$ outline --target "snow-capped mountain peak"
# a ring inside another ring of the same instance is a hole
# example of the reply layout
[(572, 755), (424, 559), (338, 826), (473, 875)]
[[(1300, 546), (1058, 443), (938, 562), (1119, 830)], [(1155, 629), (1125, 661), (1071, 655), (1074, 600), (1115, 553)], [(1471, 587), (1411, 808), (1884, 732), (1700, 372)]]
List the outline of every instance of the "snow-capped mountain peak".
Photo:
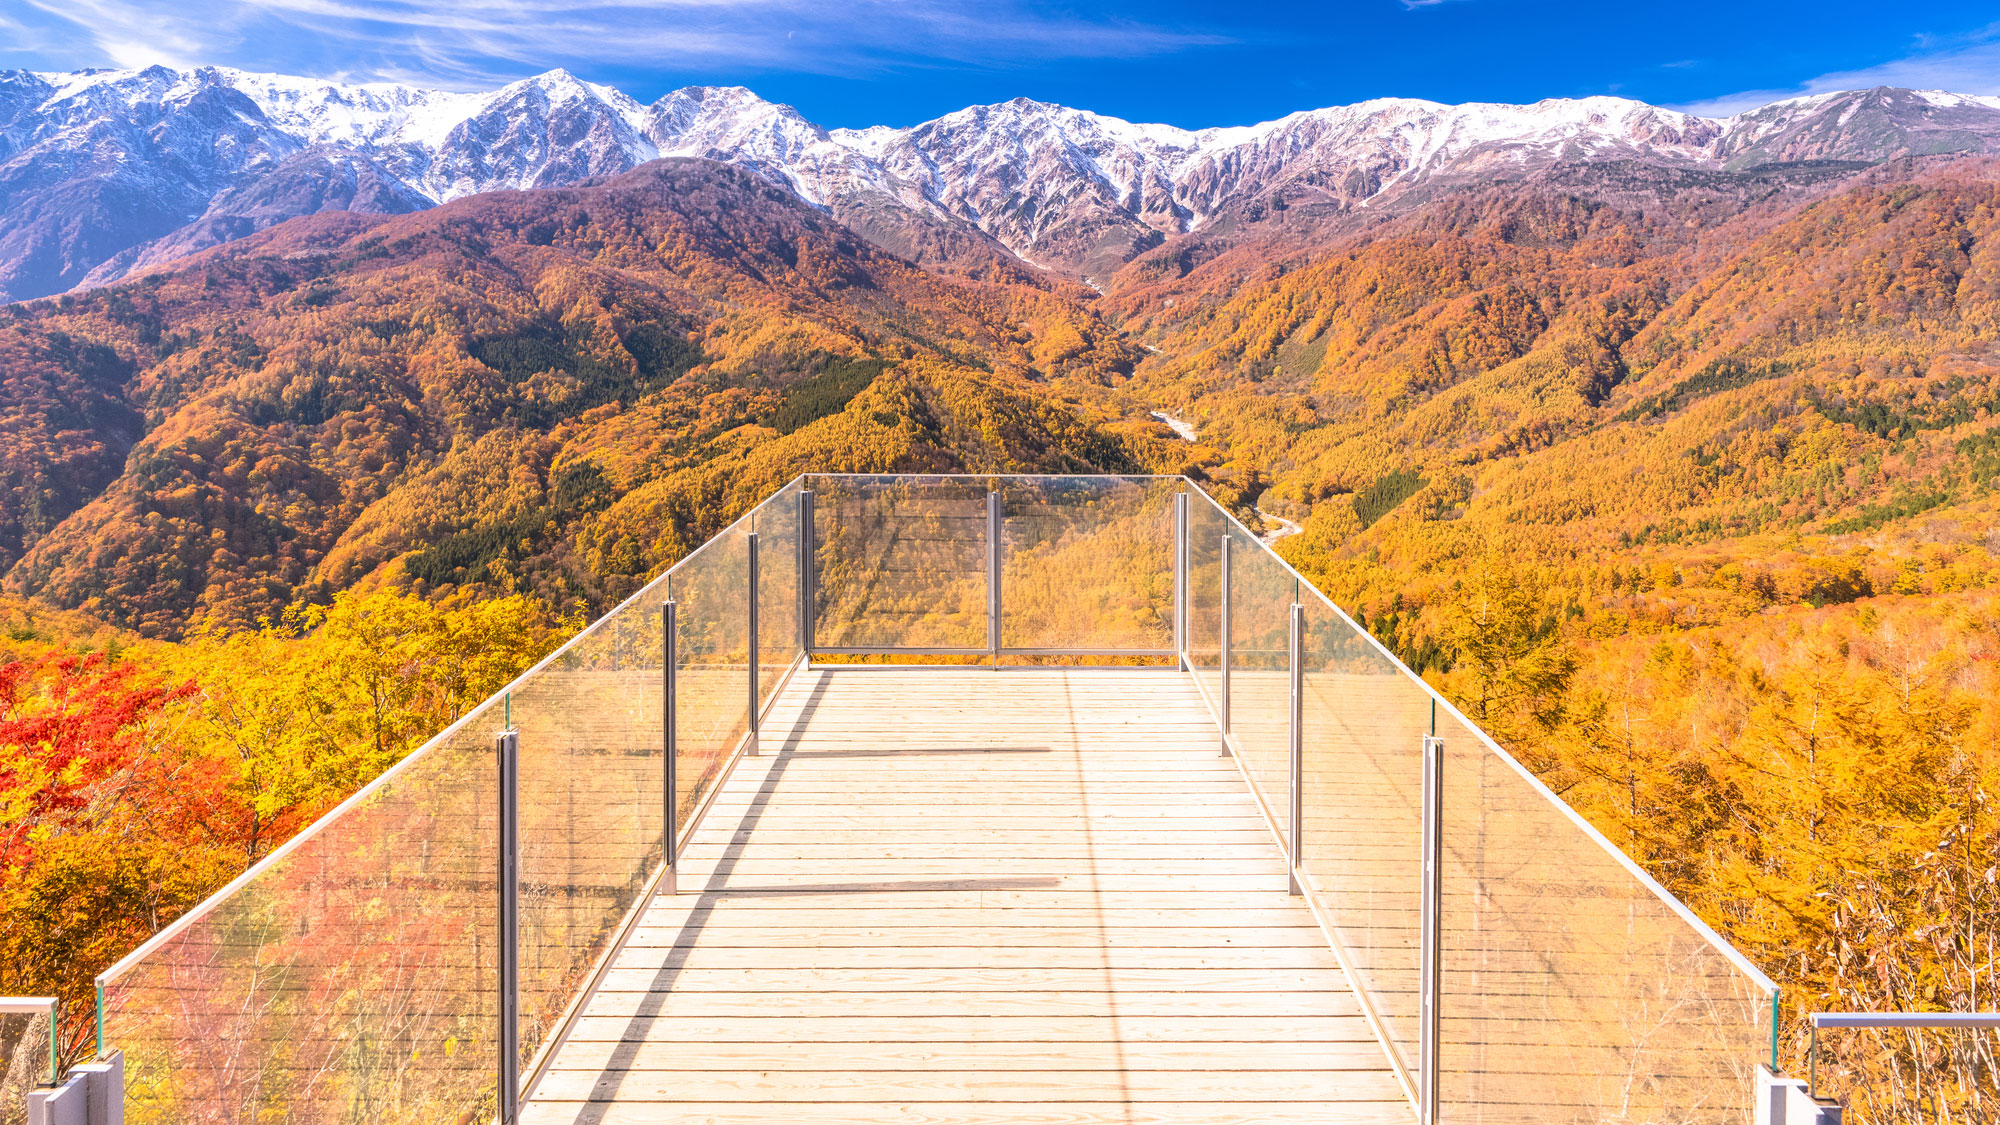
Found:
[(218, 69), (217, 73), (256, 103), (273, 125), (307, 143), (365, 147), (403, 142), (432, 148), (441, 143), (452, 127), (474, 114), (492, 95), (431, 91), (393, 84), (340, 84), (278, 75)]
[(879, 125), (859, 129), (837, 128), (829, 131), (828, 136), (831, 141), (864, 156), (879, 159), (885, 150), (908, 133), (907, 129)]
[(2000, 97), (1880, 88), (1794, 98), (1727, 119), (1706, 118), (1616, 97), (1454, 105), (1401, 97), (1296, 112), (1268, 122), (1197, 129), (1132, 121), (1025, 98), (957, 110), (913, 126), (827, 129), (740, 86), (687, 87), (648, 104), (559, 68), (485, 92), (438, 91), (394, 83), (350, 83), (212, 67), (151, 69), (0, 73), (0, 297), (30, 296), (117, 278), (124, 270), (321, 207), (409, 209), (489, 190), (546, 187), (619, 172), (663, 155), (730, 161), (840, 216), (866, 212), (871, 230), (895, 231), (883, 208), (978, 231), (1025, 259), (1096, 277), (1163, 238), (1200, 228), (1228, 210), (1284, 197), (1334, 208), (1386, 206), (1422, 186), (1532, 173), (1559, 163), (1627, 159), (1714, 170), (1796, 160), (1876, 161), (1905, 152), (2000, 151)]
[(753, 161), (790, 163), (812, 146), (829, 142), (828, 132), (801, 116), (793, 107), (764, 100), (744, 87), (689, 87), (667, 94), (647, 111), (644, 128), (664, 153), (727, 159), (727, 154), (741, 152)]

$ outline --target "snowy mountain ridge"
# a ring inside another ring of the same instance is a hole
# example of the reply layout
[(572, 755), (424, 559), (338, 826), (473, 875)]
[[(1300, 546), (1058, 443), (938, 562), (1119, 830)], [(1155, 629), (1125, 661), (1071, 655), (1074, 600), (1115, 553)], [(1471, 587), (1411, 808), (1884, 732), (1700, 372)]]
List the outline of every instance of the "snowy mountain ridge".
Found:
[(1714, 170), (1804, 159), (1876, 161), (1905, 153), (2000, 150), (2000, 97), (1881, 89), (1797, 98), (1720, 120), (1611, 97), (1454, 105), (1397, 97), (1298, 112), (1263, 123), (1194, 130), (1147, 124), (1026, 99), (962, 109), (914, 126), (830, 130), (743, 87), (685, 87), (648, 104), (558, 69), (484, 93), (443, 92), (389, 83), (350, 84), (214, 67), (154, 69), (70, 73), (0, 72), (0, 296), (19, 298), (95, 284), (316, 209), (407, 211), (486, 191), (552, 187), (619, 172), (664, 155), (732, 162), (838, 216), (862, 208), (955, 224), (1023, 258), (1080, 275), (1103, 272), (1165, 238), (1195, 230), (1230, 208), (1273, 198), (1344, 208), (1372, 207), (1428, 184), (1531, 173), (1559, 162), (1633, 160)]

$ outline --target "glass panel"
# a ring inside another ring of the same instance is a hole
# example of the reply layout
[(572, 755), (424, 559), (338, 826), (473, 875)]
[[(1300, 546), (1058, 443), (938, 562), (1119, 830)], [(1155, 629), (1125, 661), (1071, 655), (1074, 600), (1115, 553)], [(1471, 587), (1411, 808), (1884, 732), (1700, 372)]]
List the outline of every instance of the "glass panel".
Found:
[(752, 512), (751, 527), (759, 537), (759, 673), (760, 705), (767, 704), (801, 651), (798, 632), (799, 484), (795, 480)]
[(1220, 658), (1221, 540), (1230, 526), (1222, 510), (1201, 492), (1190, 490), (1188, 497), (1188, 536), (1187, 551), (1189, 560), (1186, 653), (1192, 672), (1213, 706), (1219, 709), (1221, 692)]
[(814, 477), (818, 606), (815, 648), (987, 650), (987, 480), (933, 477)]
[(52, 1033), (50, 1012), (43, 1011), (31, 1013), (0, 1013), (0, 1125), (26, 1125), (26, 1097), (31, 1090), (49, 1083), (52, 1076)]
[(1302, 707), (1302, 850), (1305, 888), (1324, 915), (1341, 949), (1356, 988), (1376, 1012), (1407, 1073), (1414, 1074), (1418, 1062), (1422, 831), (1422, 738), (1428, 730), (1431, 697), (1315, 591), (1307, 591), (1303, 644)]
[(494, 699), (334, 818), (327, 820), (121, 975), (104, 980), (106, 1045), (125, 1051), (128, 1121), (438, 1122), (492, 1113), (497, 1032), (497, 769), (494, 734), (503, 726), (502, 704)]
[[(493, 699), (178, 928), (144, 958), (103, 979), (107, 1044), (125, 1051), (133, 1121), (430, 1122), (491, 1116), (497, 1031), (497, 793), (493, 740), (510, 707), (521, 741), (523, 1062), (543, 1040), (661, 858), (661, 599), (678, 602), (678, 815), (685, 824), (749, 729), (749, 533), (759, 536), (759, 686), (768, 696), (797, 652), (797, 488), (788, 487), (576, 641), (503, 698)], [(1770, 1042), (1764, 986), (1513, 763), (1455, 717), (1216, 505), (1190, 493), (1187, 656), (1212, 700), (1222, 691), (1223, 536), (1231, 535), (1228, 711), (1243, 767), (1277, 820), (1288, 825), (1291, 717), (1290, 606), (1302, 598), (1303, 880), (1406, 1069), (1416, 1070), (1422, 735), (1435, 723), (1446, 744), (1443, 1070), (1448, 1117), (1479, 1122), (1738, 1122), (1748, 1113), (1752, 1074)], [(986, 479), (815, 477), (822, 644), (832, 647), (986, 648)], [(1007, 644), (1016, 647), (1165, 647), (1172, 631), (1171, 481), (1007, 478)]]
[(1451, 1118), (1484, 1122), (1739, 1123), (1750, 1119), (1755, 1065), (1768, 1056), (1768, 1008), (1763, 990), (1584, 829), (1548, 794), (1441, 707), (1436, 726), (1445, 743), (1443, 807), (1442, 1100)]
[(1297, 580), (1279, 560), (1236, 523), (1230, 523), (1228, 719), (1230, 735), (1246, 771), (1268, 807), (1282, 837), (1289, 834), (1290, 748), (1290, 608), (1299, 593)]
[(525, 1067), (581, 985), (662, 857), (663, 759), (660, 584), (612, 613), (511, 692), (510, 712), (519, 736), (521, 1049)]
[(1055, 477), (1006, 479), (1003, 483), (1002, 647), (1088, 651), (1135, 650), (1170, 651), (1173, 644), (1173, 498), (1180, 482), (1150, 478)]
[(669, 589), (678, 606), (676, 762), (678, 821), (682, 826), (717, 779), (728, 757), (748, 731), (749, 701), (748, 640), (748, 521), (740, 521), (676, 565), (668, 576)]

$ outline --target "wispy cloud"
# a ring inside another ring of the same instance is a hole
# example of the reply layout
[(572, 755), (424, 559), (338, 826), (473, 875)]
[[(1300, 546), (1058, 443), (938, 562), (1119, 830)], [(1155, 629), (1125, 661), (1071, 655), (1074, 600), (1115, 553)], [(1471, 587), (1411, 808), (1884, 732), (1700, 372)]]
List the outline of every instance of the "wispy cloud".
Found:
[(45, 33), (41, 65), (59, 70), (77, 66), (212, 63), (331, 76), (425, 81), (444, 86), (477, 87), (558, 65), (768, 68), (835, 74), (867, 73), (904, 65), (952, 64), (997, 67), (1062, 59), (1141, 58), (1229, 41), (1214, 35), (1129, 21), (1093, 18), (1031, 0), (504, 0), (465, 4), (432, 0), (211, 0), (195, 6), (180, 0), (25, 0)]
[(1905, 56), (1869, 67), (1825, 73), (1792, 87), (1742, 91), (1674, 107), (1683, 111), (1709, 116), (1725, 116), (1783, 99), (1879, 86), (1891, 86), (1975, 94), (2000, 94), (2000, 22), (1969, 33), (1949, 36), (1920, 36), (1912, 45), (1915, 49)]
[(195, 54), (224, 34), (229, 5), (223, 5), (215, 25), (203, 30), (191, 11), (147, 10), (147, 6), (116, 0), (26, 0), (27, 7), (43, 17), (37, 21), (42, 33), (43, 51), (61, 58), (79, 50), (95, 54), (94, 64), (115, 66), (184, 65), (195, 60)]

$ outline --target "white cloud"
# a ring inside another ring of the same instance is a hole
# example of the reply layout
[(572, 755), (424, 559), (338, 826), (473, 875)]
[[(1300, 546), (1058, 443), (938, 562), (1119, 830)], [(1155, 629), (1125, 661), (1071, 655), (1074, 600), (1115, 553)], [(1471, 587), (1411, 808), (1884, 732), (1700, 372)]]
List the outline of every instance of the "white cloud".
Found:
[[(145, 11), (145, 7), (118, 0), (26, 0), (28, 7), (41, 13), (45, 44), (66, 24), (77, 29), (94, 49), (101, 63), (122, 67), (153, 65), (183, 66), (199, 60), (199, 53), (212, 42), (218, 28), (201, 29), (188, 10)], [(57, 41), (75, 42), (69, 35)]]
[(180, 0), (26, 0), (45, 25), (61, 30), (62, 52), (44, 51), (43, 68), (209, 63), (319, 75), (423, 81), (445, 86), (474, 87), (556, 66), (778, 68), (823, 73), (865, 73), (895, 66), (946, 63), (993, 66), (1061, 59), (1144, 57), (1228, 41), (1215, 36), (1125, 21), (1090, 18), (1034, 0), (493, 0), (211, 0), (195, 6)]
[(2000, 23), (1966, 35), (1946, 37), (1929, 36), (1918, 39), (1914, 53), (1870, 67), (1826, 73), (1792, 88), (1749, 90), (1673, 107), (1705, 116), (1726, 116), (1784, 99), (1848, 90), (1887, 86), (1978, 94), (2000, 94)]

